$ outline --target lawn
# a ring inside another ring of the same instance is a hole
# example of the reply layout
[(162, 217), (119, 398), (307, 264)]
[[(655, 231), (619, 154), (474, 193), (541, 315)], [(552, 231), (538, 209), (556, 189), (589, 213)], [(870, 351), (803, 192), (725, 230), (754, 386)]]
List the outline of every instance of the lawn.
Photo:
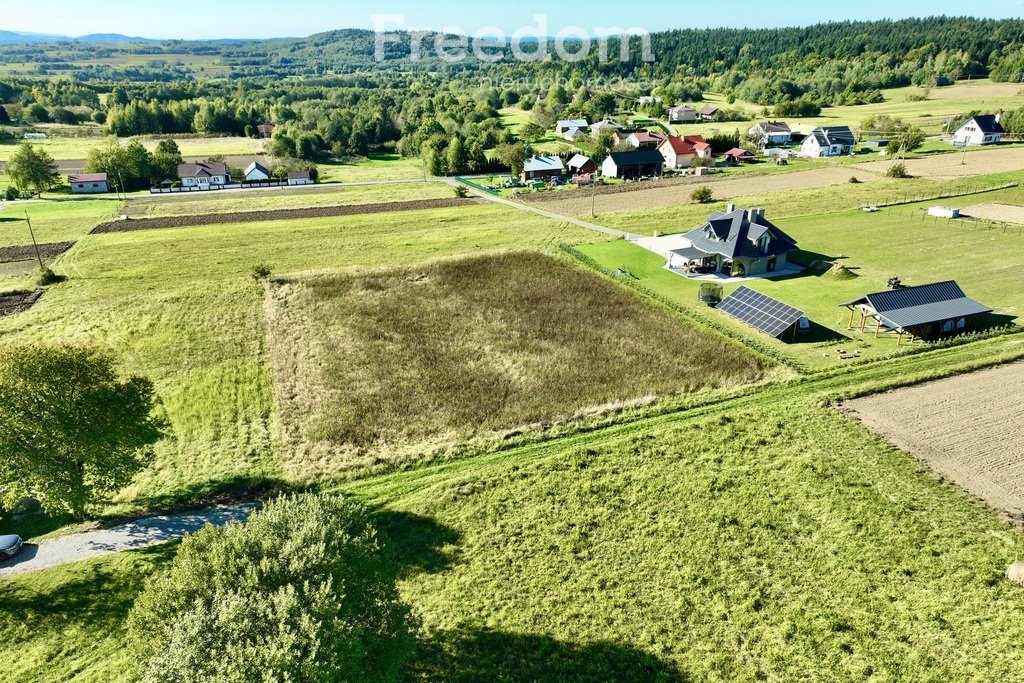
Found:
[(408, 459), (407, 451), (428, 452), (481, 435), (573, 416), (581, 410), (756, 381), (762, 372), (758, 361), (739, 347), (645, 302), (634, 294), (560, 259), (533, 252), (517, 252), (360, 274), (286, 281), (273, 287), (268, 312), (268, 335), (283, 428), (286, 470), (313, 477), (370, 464)]
[(382, 154), (371, 154), (368, 159), (350, 163), (326, 162), (318, 164), (322, 181), (352, 183), (391, 180), (403, 180), (424, 178), (427, 174), (420, 158), (404, 158), (397, 154)]
[(278, 273), (341, 271), (420, 263), (437, 258), (592, 239), (591, 233), (501, 207), (472, 205), (463, 208), (95, 235), (85, 237), (54, 267), (70, 276), (68, 282), (52, 287), (32, 311), (0, 320), (0, 343), (32, 339), (89, 341), (111, 348), (122, 360), (126, 370), (143, 373), (154, 380), (159, 398), (172, 427), (172, 436), (158, 445), (156, 462), (119, 496), (115, 508), (205, 498), (213, 492), (246, 490), (281, 478), (282, 474), (262, 315), (263, 290), (249, 275), (253, 265), (265, 261)]
[[(119, 214), (121, 203), (113, 199), (73, 199), (68, 197), (40, 202), (34, 201), (20, 201), (5, 203), (0, 213), (0, 247), (31, 244), (31, 239), (25, 218), (27, 212), (37, 241), (41, 243), (72, 241), (81, 237), (101, 222), (109, 220)], [(54, 196), (45, 193), (43, 198)]]
[[(870, 292), (883, 290), (890, 277), (899, 276), (909, 285), (956, 279), (969, 295), (996, 310), (998, 323), (1016, 320), (1024, 308), (1024, 296), (1018, 288), (1006, 286), (1017, 279), (1024, 250), (1024, 238), (1017, 229), (1010, 230), (981, 224), (925, 218), (926, 209), (936, 201), (890, 208), (874, 213), (851, 211), (793, 217), (777, 217), (769, 210), (766, 216), (794, 238), (806, 254), (800, 257), (804, 262), (843, 263), (856, 277), (844, 280), (821, 274), (822, 270), (802, 276), (756, 281), (748, 286), (805, 311), (819, 327), (817, 333), (795, 345), (773, 341), (719, 313), (697, 304), (699, 284), (664, 270), (664, 258), (623, 240), (583, 246), (581, 250), (609, 269), (625, 269), (640, 279), (639, 283), (700, 314), (724, 322), (740, 332), (768, 342), (784, 353), (813, 367), (828, 367), (841, 362), (830, 352), (838, 346), (859, 351), (867, 358), (897, 353), (896, 340), (890, 335), (877, 340), (870, 334), (847, 330), (849, 313), (839, 305)], [(956, 199), (963, 206), (987, 201), (1024, 205), (1024, 188), (1013, 189)], [(694, 207), (686, 229), (696, 227), (710, 212), (706, 209), (699, 215)], [(727, 294), (737, 286), (725, 286)]]

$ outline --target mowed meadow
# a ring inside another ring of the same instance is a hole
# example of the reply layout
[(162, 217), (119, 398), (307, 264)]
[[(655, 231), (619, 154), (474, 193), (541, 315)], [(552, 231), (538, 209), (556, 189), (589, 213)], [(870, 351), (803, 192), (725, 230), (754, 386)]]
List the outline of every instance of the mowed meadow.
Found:
[(563, 241), (589, 240), (595, 237), (582, 230), (498, 207), (473, 205), (462, 208), (288, 221), (280, 221), (83, 236), (55, 267), (70, 279), (49, 289), (37, 305), (25, 313), (0, 319), (0, 338), (5, 343), (41, 339), (96, 343), (109, 348), (121, 358), (125, 370), (146, 375), (155, 382), (162, 412), (169, 418), (171, 434), (158, 445), (156, 461), (119, 498), (120, 505), (109, 509), (206, 499), (219, 492), (239, 493), (283, 478), (263, 318), (264, 289), (250, 275), (253, 265), (266, 262), (278, 273), (325, 271), (343, 272), (514, 248), (535, 248)]
[(534, 252), (510, 252), (371, 272), (282, 281), (272, 285), (267, 314), (271, 355), (284, 427), (286, 468), (313, 475), (402, 458), (412, 445), (456, 443), (479, 435), (572, 416), (579, 412), (671, 395), (752, 382), (761, 377), (762, 363), (739, 345), (692, 324), (600, 276), (573, 266), (568, 260)]

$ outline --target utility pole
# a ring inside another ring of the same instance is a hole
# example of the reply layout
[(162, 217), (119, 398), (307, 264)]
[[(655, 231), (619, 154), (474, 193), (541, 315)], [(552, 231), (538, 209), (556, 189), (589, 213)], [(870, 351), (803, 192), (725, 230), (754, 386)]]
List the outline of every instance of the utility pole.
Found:
[(44, 268), (39, 247), (36, 241), (30, 218), (27, 211), (25, 211), (25, 217), (29, 230), (32, 242), (37, 258), (37, 260), (40, 270)]
[(591, 177), (592, 195), (592, 218), (596, 216), (596, 179), (592, 173)]
[(120, 169), (118, 169), (117, 174), (118, 172), (119, 186), (120, 193), (118, 198), (121, 199), (127, 200), (127, 196), (126, 192), (124, 188), (123, 180)]

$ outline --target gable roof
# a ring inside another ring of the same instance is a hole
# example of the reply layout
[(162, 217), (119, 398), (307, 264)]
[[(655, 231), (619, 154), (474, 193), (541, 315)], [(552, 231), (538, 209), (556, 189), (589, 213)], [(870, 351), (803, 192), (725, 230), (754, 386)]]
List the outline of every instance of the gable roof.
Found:
[(684, 104), (685, 105), (677, 105), (670, 108), (670, 112), (691, 111), (697, 113), (695, 109), (689, 106)]
[(674, 152), (678, 155), (690, 155), (707, 148), (711, 146), (704, 141), (703, 136), (697, 135), (689, 136), (669, 136), (659, 145), (659, 149), (665, 145), (670, 145)]
[[(762, 213), (751, 210), (736, 209), (729, 213), (715, 212), (704, 225), (686, 234), (685, 238), (697, 249), (707, 254), (719, 254), (728, 258), (747, 257), (753, 258), (777, 256), (795, 250), (797, 246), (795, 240), (767, 220)], [(757, 247), (757, 242), (766, 234), (771, 236), (767, 253)]]
[(659, 143), (665, 139), (665, 136), (661, 134), (648, 131), (636, 131), (630, 134), (630, 137), (635, 138), (638, 143), (658, 142)]
[(755, 128), (758, 128), (763, 134), (778, 133), (791, 133), (791, 129), (785, 122), (773, 121), (767, 121), (756, 124)]
[(524, 172), (560, 171), (564, 171), (565, 167), (561, 159), (556, 156), (534, 156), (524, 162)]
[(982, 133), (987, 134), (997, 134), (1006, 133), (1001, 124), (997, 119), (995, 115), (977, 115), (962, 124), (958, 131), (973, 121)]
[(613, 119), (604, 119), (595, 123), (590, 126), (592, 128), (603, 128), (610, 127), (616, 129), (620, 129), (623, 127)]
[(587, 121), (582, 119), (580, 120), (559, 120), (556, 125), (558, 129), (570, 129), (574, 128), (583, 130), (590, 127)]
[(257, 170), (268, 176), (270, 175), (270, 170), (260, 163), (254, 161), (244, 171), (245, 175)]
[(752, 158), (755, 156), (747, 150), (740, 148), (733, 148), (724, 153), (726, 157), (737, 158)]
[(587, 164), (593, 162), (590, 158), (584, 155), (580, 154), (576, 154), (568, 161), (567, 166), (569, 168), (581, 168)]
[(72, 174), (68, 176), (68, 180), (69, 184), (79, 183), (102, 182), (106, 182), (108, 179), (108, 173), (85, 173), (83, 174)]
[(891, 329), (902, 329), (960, 318), (991, 313), (991, 309), (967, 297), (963, 291), (954, 280), (912, 287), (905, 287), (871, 294), (843, 305), (849, 307), (860, 305), (867, 305), (878, 314), (884, 324)]
[(702, 108), (699, 112), (702, 115), (706, 116), (713, 115), (721, 110), (714, 106), (709, 105)]
[(292, 171), (288, 173), (288, 179), (310, 179), (310, 173), (307, 169), (307, 171)]
[(856, 145), (856, 139), (849, 126), (834, 126), (830, 127), (819, 127), (814, 129), (811, 134), (816, 140), (821, 147), (828, 147), (833, 145), (852, 146)]
[(178, 166), (178, 178), (208, 176), (222, 176), (226, 175), (226, 167), (224, 163), (196, 162), (194, 163), (185, 163)]
[(612, 152), (608, 158), (612, 160), (616, 167), (635, 165), (664, 164), (664, 159), (660, 152), (656, 150), (634, 150), (636, 151), (618, 152)]

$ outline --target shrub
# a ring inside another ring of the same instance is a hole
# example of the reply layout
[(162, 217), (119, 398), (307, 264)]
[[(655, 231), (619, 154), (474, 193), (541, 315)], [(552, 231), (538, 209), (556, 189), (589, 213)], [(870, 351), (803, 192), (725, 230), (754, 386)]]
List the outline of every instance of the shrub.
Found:
[(457, 198), (466, 198), (470, 195), (468, 191), (463, 185), (459, 185), (454, 188), (454, 193)]
[(851, 176), (848, 181), (848, 183), (853, 184), (859, 184), (862, 182), (855, 176)]
[(909, 178), (905, 164), (901, 162), (892, 164), (886, 172), (886, 176), (890, 178)]
[(263, 281), (268, 279), (272, 274), (272, 268), (269, 264), (261, 263), (253, 266), (251, 272), (253, 278), (258, 281)]
[(16, 200), (19, 196), (19, 192), (13, 187), (7, 187), (3, 194), (5, 201), (12, 201)]
[(48, 267), (44, 267), (39, 270), (39, 275), (37, 279), (37, 286), (44, 287), (62, 282), (67, 278), (56, 274)]
[(247, 523), (218, 528), (210, 526), (185, 539), (167, 571), (150, 579), (128, 618), (129, 641), (139, 681), (174, 681), (240, 683), (252, 681), (394, 681), (413, 646), (411, 611), (399, 601), (396, 568), (387, 561), (366, 509), (325, 493), (280, 497), (252, 515)]
[(702, 204), (707, 204), (713, 202), (713, 191), (711, 187), (707, 186), (698, 186), (691, 194), (691, 199), (696, 202)]

